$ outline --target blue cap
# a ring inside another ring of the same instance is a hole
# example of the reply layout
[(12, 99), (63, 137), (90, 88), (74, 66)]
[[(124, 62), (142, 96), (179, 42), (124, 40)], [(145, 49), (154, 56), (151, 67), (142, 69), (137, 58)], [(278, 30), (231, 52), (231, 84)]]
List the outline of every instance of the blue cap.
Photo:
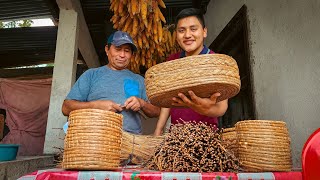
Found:
[(123, 45), (124, 44), (130, 44), (132, 46), (133, 50), (133, 51), (137, 51), (137, 48), (133, 41), (131, 37), (128, 33), (121, 31), (117, 31), (115, 32), (109, 36), (107, 43), (110, 44), (112, 44), (118, 47), (119, 46)]

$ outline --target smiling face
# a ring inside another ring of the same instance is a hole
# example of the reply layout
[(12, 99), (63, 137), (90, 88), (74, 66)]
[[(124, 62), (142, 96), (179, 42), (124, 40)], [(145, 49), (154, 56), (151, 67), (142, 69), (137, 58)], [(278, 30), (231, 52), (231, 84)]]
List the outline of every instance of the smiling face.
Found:
[(197, 55), (200, 53), (203, 48), (203, 46), (204, 38), (207, 37), (207, 29), (203, 27), (197, 17), (193, 16), (189, 16), (181, 19), (178, 21), (176, 30), (177, 36), (177, 41), (181, 48), (186, 51), (186, 56)]
[(121, 70), (125, 69), (128, 65), (129, 64), (133, 51), (132, 53), (132, 48), (130, 44), (124, 44), (120, 46), (111, 45), (109, 48), (108, 45), (105, 47), (105, 50), (107, 54), (109, 62), (108, 65), (111, 69), (116, 70)]

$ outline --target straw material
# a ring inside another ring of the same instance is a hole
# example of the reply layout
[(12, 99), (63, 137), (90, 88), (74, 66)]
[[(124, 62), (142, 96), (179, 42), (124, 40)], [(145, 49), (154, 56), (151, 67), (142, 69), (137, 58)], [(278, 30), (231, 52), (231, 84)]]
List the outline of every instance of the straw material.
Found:
[(183, 93), (188, 96), (188, 91), (191, 90), (199, 97), (209, 97), (214, 93), (221, 92), (221, 96), (217, 99), (219, 101), (233, 97), (240, 91), (240, 79), (238, 67), (236, 62), (232, 57), (221, 54), (208, 54), (206, 55), (200, 55), (187, 57), (172, 61), (162, 63), (149, 68), (145, 76), (146, 89), (148, 97), (151, 103), (160, 107), (172, 107), (172, 98), (177, 97), (178, 93)]
[(164, 141), (164, 136), (159, 136), (141, 135), (137, 135), (133, 134), (123, 131), (122, 141), (121, 148), (121, 160), (127, 160), (129, 159), (131, 154), (131, 162), (136, 164), (140, 164), (146, 162), (154, 153), (155, 149), (160, 143)]
[(118, 168), (120, 164), (120, 156), (122, 132), (122, 115), (113, 112), (95, 109), (84, 109), (80, 110), (76, 110), (71, 112), (69, 116), (69, 125), (67, 134), (65, 138), (64, 152), (63, 157), (62, 168), (66, 169), (83, 170), (113, 170)]
[(250, 171), (254, 172), (261, 171), (291, 171), (292, 167), (291, 153), (290, 144), (290, 140), (288, 130), (286, 126), (285, 122), (281, 121), (263, 120), (247, 120), (245, 121), (240, 121), (235, 125), (236, 129), (237, 143), (240, 163), (242, 168), (246, 171)]
[(235, 157), (239, 158), (238, 157), (238, 152), (237, 135), (235, 129), (235, 127), (231, 128), (229, 128), (223, 129), (223, 132), (221, 136), (222, 140), (222, 143), (226, 148), (227, 149), (234, 153)]

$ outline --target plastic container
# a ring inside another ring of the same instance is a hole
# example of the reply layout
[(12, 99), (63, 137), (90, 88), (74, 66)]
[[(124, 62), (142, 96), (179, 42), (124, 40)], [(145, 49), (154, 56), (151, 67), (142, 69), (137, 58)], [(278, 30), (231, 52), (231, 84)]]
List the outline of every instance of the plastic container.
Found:
[(0, 161), (6, 161), (15, 160), (16, 158), (19, 147), (19, 145), (15, 144), (0, 144)]
[(319, 128), (309, 137), (304, 146), (302, 154), (302, 159), (303, 179), (308, 180), (319, 180), (320, 178), (320, 132), (320, 128)]

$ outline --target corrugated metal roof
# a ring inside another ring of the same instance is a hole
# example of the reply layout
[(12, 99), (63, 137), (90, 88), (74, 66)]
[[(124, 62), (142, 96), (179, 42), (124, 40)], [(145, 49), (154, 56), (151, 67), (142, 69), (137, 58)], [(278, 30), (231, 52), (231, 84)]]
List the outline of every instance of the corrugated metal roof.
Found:
[(17, 20), (28, 18), (47, 17), (52, 17), (52, 14), (48, 5), (47, 0), (1, 0), (0, 3), (0, 21)]
[[(57, 27), (41, 27), (38, 28), (0, 29), (0, 67), (8, 67), (26, 65), (38, 64), (44, 61), (52, 62), (54, 58), (57, 32)], [(80, 0), (86, 21), (95, 47), (101, 63), (105, 63), (104, 43), (107, 36), (113, 31), (112, 26), (109, 20), (113, 13), (109, 10), (110, 2), (109, 0)], [(4, 21), (18, 19), (28, 19), (38, 17), (53, 17), (54, 19), (58, 19), (58, 9), (55, 0), (0, 0), (0, 21)], [(164, 0), (167, 8), (161, 10), (166, 18), (168, 23), (172, 23), (176, 15), (184, 8), (192, 7), (196, 4), (205, 11), (206, 7), (210, 0)]]
[(35, 27), (31, 28), (24, 28), (4, 29), (0, 29), (0, 67), (5, 67), (22, 66), (27, 65), (38, 64), (42, 62), (53, 62), (55, 50), (57, 33), (57, 27)]
[[(101, 63), (105, 63), (104, 59), (106, 58), (104, 50), (104, 43), (107, 36), (113, 31), (112, 26), (113, 26), (109, 21), (113, 14), (109, 9), (110, 5), (110, 0), (80, 0), (82, 7), (89, 29), (91, 35), (96, 49), (101, 61)], [(166, 18), (168, 24), (173, 23), (175, 17), (182, 9), (192, 7), (195, 2), (200, 3), (199, 7), (206, 7), (210, 0), (203, 0), (199, 1), (191, 0), (164, 0), (166, 7), (165, 9), (161, 8), (163, 14)]]

